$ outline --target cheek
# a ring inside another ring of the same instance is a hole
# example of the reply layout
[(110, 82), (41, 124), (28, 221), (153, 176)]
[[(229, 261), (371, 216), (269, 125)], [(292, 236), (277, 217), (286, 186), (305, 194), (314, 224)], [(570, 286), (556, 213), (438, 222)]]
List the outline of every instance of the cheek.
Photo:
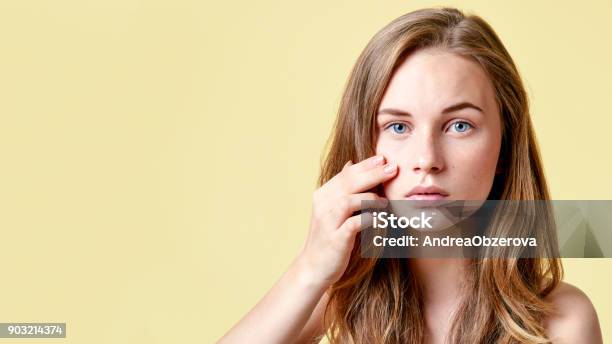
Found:
[(449, 167), (454, 171), (451, 172), (465, 191), (472, 195), (470, 197), (477, 199), (485, 199), (492, 187), (498, 160), (499, 152), (499, 146), (493, 142), (489, 142), (490, 145), (485, 144), (481, 145), (473, 145), (464, 149), (458, 150), (454, 154), (450, 155)]
[(396, 162), (400, 159), (401, 155), (401, 150), (403, 146), (396, 143), (394, 144), (390, 140), (382, 139), (378, 139), (375, 150), (376, 154), (383, 155), (389, 161), (396, 161)]

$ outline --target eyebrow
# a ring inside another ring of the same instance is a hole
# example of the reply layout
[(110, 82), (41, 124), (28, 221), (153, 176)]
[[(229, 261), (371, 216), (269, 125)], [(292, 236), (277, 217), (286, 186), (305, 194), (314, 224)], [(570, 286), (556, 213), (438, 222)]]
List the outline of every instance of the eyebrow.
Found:
[[(442, 111), (442, 114), (446, 114), (457, 111), (467, 108), (471, 108), (484, 113), (484, 111), (479, 107), (469, 102), (461, 102), (450, 106), (446, 108)], [(404, 116), (413, 117), (410, 113), (399, 109), (391, 108), (384, 108), (379, 110), (377, 114), (383, 114), (383, 113), (400, 116)]]

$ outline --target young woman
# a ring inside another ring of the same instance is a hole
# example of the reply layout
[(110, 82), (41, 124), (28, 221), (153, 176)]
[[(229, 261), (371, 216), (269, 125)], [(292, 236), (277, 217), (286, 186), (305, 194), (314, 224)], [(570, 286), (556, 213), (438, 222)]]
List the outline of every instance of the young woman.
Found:
[(221, 339), (219, 343), (316, 343), (326, 332), (331, 343), (602, 343), (602, 338), (596, 313), (590, 301), (579, 289), (562, 282), (562, 263), (556, 258), (538, 259), (361, 259), (358, 248), (361, 201), (382, 199), (515, 200), (550, 199), (529, 114), (526, 92), (513, 61), (492, 28), (478, 16), (466, 16), (456, 9), (417, 10), (394, 20), (374, 36), (357, 61), (344, 92), (330, 146), (314, 196), (309, 235), (301, 251), (288, 270), (264, 298)]

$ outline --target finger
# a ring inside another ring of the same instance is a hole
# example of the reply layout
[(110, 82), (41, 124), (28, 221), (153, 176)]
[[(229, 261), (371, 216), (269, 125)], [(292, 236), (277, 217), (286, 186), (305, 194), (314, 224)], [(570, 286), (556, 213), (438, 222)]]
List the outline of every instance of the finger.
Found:
[(384, 165), (385, 161), (385, 157), (381, 155), (375, 155), (373, 156), (368, 158), (361, 161), (356, 164), (355, 163), (351, 169), (357, 171), (364, 171), (369, 170), (375, 167)]
[(345, 164), (340, 172), (331, 178), (326, 185), (326, 189), (333, 193), (338, 192), (346, 194), (356, 192), (348, 192), (349, 189), (345, 184), (349, 182), (353, 178), (352, 176), (361, 172), (367, 171), (380, 166), (383, 166), (385, 162), (385, 158), (381, 155), (375, 155), (360, 162), (354, 165), (353, 165), (351, 160)]
[(347, 170), (346, 173), (339, 174), (337, 180), (334, 185), (338, 190), (337, 191), (344, 194), (353, 194), (365, 191), (370, 189), (377, 185), (387, 181), (395, 177), (398, 172), (398, 166), (393, 162), (389, 162), (389, 163), (364, 171)]
[(346, 169), (352, 165), (352, 161), (349, 160), (347, 163), (346, 162), (342, 168), (340, 173), (344, 172)]
[(328, 183), (331, 189), (339, 189), (339, 185), (336, 185), (341, 183), (342, 176), (348, 174), (360, 171), (365, 171), (374, 167), (383, 165), (385, 160), (383, 156), (377, 155), (364, 160), (354, 165), (350, 159), (346, 164), (345, 164), (340, 172), (330, 179)]
[(384, 208), (387, 206), (389, 202), (387, 198), (379, 196), (378, 194), (371, 192), (365, 192), (367, 193), (350, 194), (348, 197), (350, 204), (350, 208), (349, 210), (351, 214), (357, 211), (363, 210), (366, 208), (377, 208), (375, 209)]
[(340, 233), (348, 237), (354, 236), (357, 233), (363, 229), (368, 227), (372, 222), (373, 218), (372, 213), (368, 212), (364, 212), (364, 213), (356, 215), (350, 217), (345, 221), (339, 229)]
[(356, 212), (362, 210), (362, 205), (369, 209), (373, 208), (377, 209), (384, 208), (388, 205), (388, 199), (379, 196), (375, 193), (369, 192), (367, 193), (362, 193), (343, 196), (338, 199), (332, 200), (326, 206), (329, 210), (328, 217), (326, 221), (330, 226), (332, 228), (336, 229), (351, 215)]

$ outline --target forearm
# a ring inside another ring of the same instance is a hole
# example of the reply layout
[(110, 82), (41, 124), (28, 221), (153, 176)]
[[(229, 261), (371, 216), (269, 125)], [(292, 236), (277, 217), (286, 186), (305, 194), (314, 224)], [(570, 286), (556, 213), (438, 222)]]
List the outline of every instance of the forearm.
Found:
[(300, 332), (308, 320), (318, 302), (324, 294), (327, 285), (312, 278), (302, 261), (298, 257), (274, 286), (249, 313), (244, 316), (219, 342), (220, 344), (239, 343), (290, 343), (297, 338)]

